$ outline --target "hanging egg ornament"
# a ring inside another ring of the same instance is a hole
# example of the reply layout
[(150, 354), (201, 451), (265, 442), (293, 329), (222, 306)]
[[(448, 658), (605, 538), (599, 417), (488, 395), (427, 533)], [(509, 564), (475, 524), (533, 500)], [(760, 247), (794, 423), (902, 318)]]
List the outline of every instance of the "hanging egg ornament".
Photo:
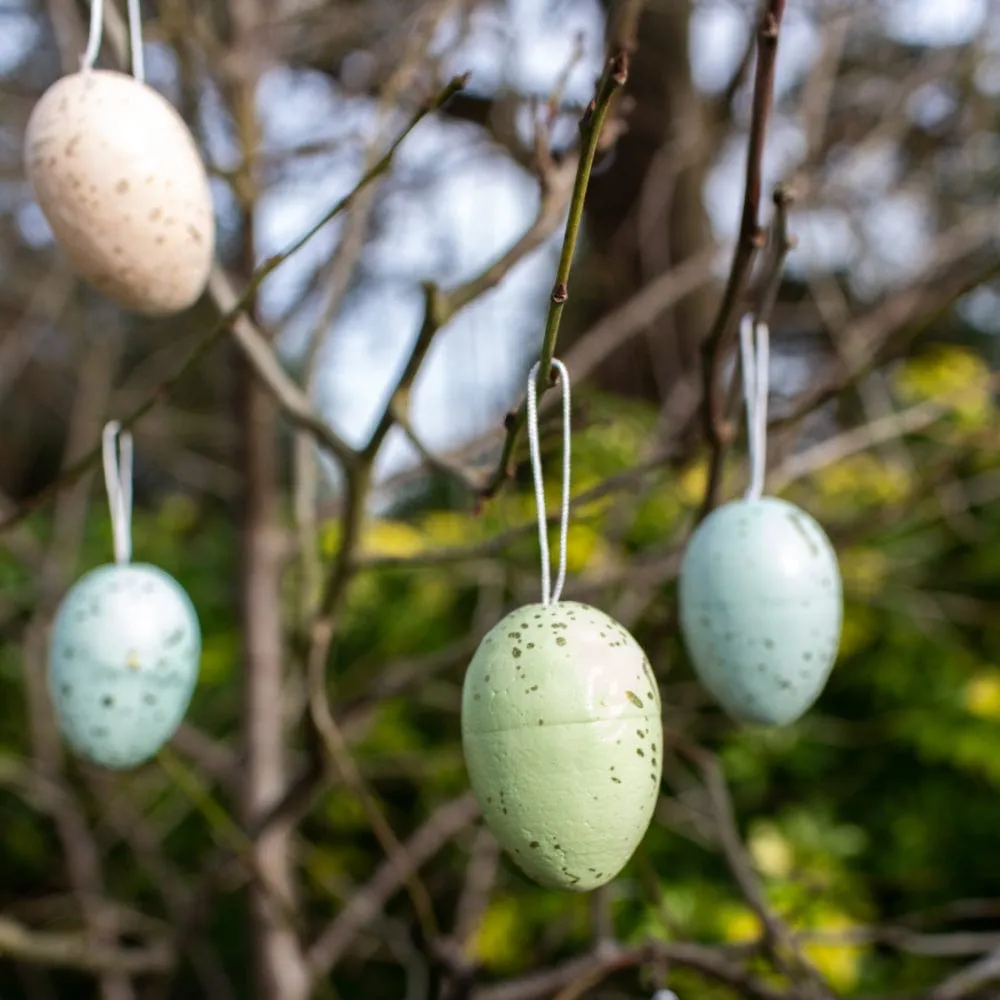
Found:
[(154, 89), (124, 73), (90, 69), (62, 77), (45, 92), (30, 115), (25, 142), (26, 171), (36, 198), (57, 242), (78, 274), (122, 306), (147, 315), (167, 315), (187, 309), (200, 297), (207, 283), (215, 247), (215, 224), (211, 194), (204, 166), (191, 133), (174, 107)]
[(612, 880), (629, 860), (648, 828), (659, 792), (662, 769), (662, 728), (659, 692), (649, 661), (635, 639), (616, 621), (593, 607), (568, 600), (547, 604), (529, 604), (509, 614), (484, 637), (469, 666), (464, 680), (461, 718), (464, 753), (471, 784), (490, 829), (523, 872), (545, 887), (587, 892)]
[(842, 584), (835, 551), (820, 525), (807, 512), (779, 498), (765, 497), (735, 501), (716, 509), (696, 529), (684, 555), (679, 578), (680, 622), (692, 664), (702, 683), (732, 717), (746, 722), (781, 725), (794, 721), (812, 706), (824, 688), (838, 653), (843, 612)]
[(98, 765), (116, 770), (134, 767), (154, 756), (178, 728), (188, 707), (197, 679), (202, 638), (197, 615), (189, 596), (173, 578), (155, 566), (144, 564), (112, 564), (99, 567), (82, 577), (67, 593), (57, 612), (50, 641), (49, 684), (59, 723), (67, 742), (77, 753)]

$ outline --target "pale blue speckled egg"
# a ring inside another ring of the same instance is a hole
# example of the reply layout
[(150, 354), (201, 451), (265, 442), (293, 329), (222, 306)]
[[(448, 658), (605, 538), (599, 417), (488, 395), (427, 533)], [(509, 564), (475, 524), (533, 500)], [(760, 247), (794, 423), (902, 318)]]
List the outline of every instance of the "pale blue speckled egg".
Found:
[(698, 526), (684, 555), (679, 578), (679, 601), (682, 632), (694, 667), (702, 683), (732, 717), (748, 722), (781, 725), (797, 720), (820, 696), (837, 656), (843, 613), (842, 585), (836, 555), (826, 534), (811, 516), (794, 505), (774, 497), (735, 501), (717, 509)]
[(87, 573), (67, 592), (54, 620), (49, 649), (49, 685), (60, 727), (68, 744), (80, 755), (105, 768), (120, 769), (134, 767), (153, 757), (175, 732), (187, 710), (197, 680), (201, 649), (201, 633), (196, 611), (188, 595), (173, 578), (155, 566), (143, 564), (107, 565)]

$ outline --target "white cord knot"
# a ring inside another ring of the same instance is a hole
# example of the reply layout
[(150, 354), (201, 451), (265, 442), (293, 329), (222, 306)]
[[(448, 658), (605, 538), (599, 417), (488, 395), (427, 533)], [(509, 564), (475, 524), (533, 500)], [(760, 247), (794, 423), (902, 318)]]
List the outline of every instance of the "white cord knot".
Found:
[(131, 556), (131, 528), (133, 493), (132, 483), (133, 469), (133, 444), (131, 432), (121, 430), (119, 421), (111, 421), (105, 425), (102, 437), (102, 449), (103, 467), (111, 519), (115, 560), (119, 564), (129, 563)]
[(769, 374), (769, 330), (766, 323), (754, 321), (750, 315), (743, 317), (740, 327), (740, 339), (743, 388), (746, 406), (748, 447), (750, 466), (750, 482), (745, 495), (745, 499), (759, 499), (763, 493), (766, 471), (766, 449), (768, 418)]
[(537, 378), (541, 362), (535, 362), (530, 371), (527, 384), (527, 424), (532, 471), (536, 501), (541, 559), (541, 588), (543, 605), (557, 602), (564, 586), (566, 574), (567, 545), (571, 480), (571, 402), (569, 373), (564, 364), (553, 358), (550, 365), (559, 372), (563, 406), (563, 457), (558, 570), (555, 586), (551, 587), (551, 575), (547, 527), (546, 504), (540, 454), (537, 408)]

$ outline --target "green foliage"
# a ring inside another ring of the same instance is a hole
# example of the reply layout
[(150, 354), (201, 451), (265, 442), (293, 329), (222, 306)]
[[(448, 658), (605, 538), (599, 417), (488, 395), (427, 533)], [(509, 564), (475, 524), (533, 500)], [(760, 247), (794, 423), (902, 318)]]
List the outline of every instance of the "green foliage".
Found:
[[(970, 506), (963, 531), (945, 517), (929, 470), (943, 466), (960, 480), (996, 469), (995, 408), (990, 398), (972, 390), (943, 422), (908, 440), (904, 451), (858, 454), (794, 484), (788, 494), (826, 520), (839, 544), (848, 605), (840, 660), (819, 705), (796, 725), (774, 732), (732, 726), (710, 705), (676, 724), (721, 755), (748, 847), (771, 903), (807, 942), (807, 953), (841, 995), (918, 990), (948, 967), (948, 959), (905, 955), (835, 936), (965, 897), (1000, 896), (1000, 867), (990, 863), (1000, 838), (1000, 638), (992, 609), (1000, 566), (1000, 516), (994, 506)], [(403, 520), (388, 516), (366, 523), (360, 555), (397, 563), (363, 570), (351, 587), (330, 666), (332, 705), (350, 723), (356, 758), (400, 837), (407, 837), (442, 802), (466, 788), (457, 723), (461, 681), (485, 594), (498, 609), (533, 596), (537, 562), (532, 495), (524, 488), (505, 492), (478, 515), (426, 505)], [(161, 566), (181, 580), (198, 606), (204, 632), (202, 676), (189, 721), (233, 748), (239, 735), (241, 656), (235, 586), (237, 541), (230, 515), (169, 496), (157, 509), (136, 511), (135, 556)], [(624, 940), (754, 941), (761, 930), (693, 816), (680, 808), (650, 830), (643, 847), (611, 889), (615, 928)], [(578, 583), (620, 576), (611, 593), (628, 583), (628, 560), (681, 546), (703, 487), (704, 464), (673, 470), (662, 468), (579, 505), (569, 539), (570, 569)], [(29, 747), (17, 641), (9, 633), (0, 649), (0, 865), (5, 873), (0, 909), (61, 890), (54, 828), (21, 784)], [(506, 863), (467, 953), (492, 977), (502, 978), (578, 952), (589, 939), (587, 900), (539, 890)], [(217, 810), (236, 808), (225, 791), (203, 778), (189, 786), (165, 760), (105, 784), (133, 805), (155, 834), (162, 861), (191, 882), (215, 844), (233, 835)], [(383, 855), (357, 797), (337, 786), (324, 793), (304, 822), (301, 864), (309, 914), (320, 922), (383, 862)], [(656, 414), (591, 399), (584, 428), (574, 441), (577, 496), (641, 461)], [(668, 726), (681, 719), (674, 706), (689, 703), (693, 677), (669, 619), (675, 592), (668, 575), (635, 628), (661, 678)], [(168, 918), (159, 875), (116, 834), (108, 834), (109, 884), (119, 898), (155, 917)], [(898, 374), (899, 391), (917, 402), (940, 391), (933, 373), (980, 385), (981, 369), (950, 352), (947, 364), (923, 359)], [(246, 975), (245, 913), (234, 897), (224, 899), (208, 930), (235, 974)], [(433, 858), (424, 872), (447, 922), (468, 861), (465, 841)], [(347, 963), (335, 979), (343, 996), (390, 995), (395, 974)], [(99, 565), (111, 552), (110, 527), (102, 507), (93, 507), (78, 571)], [(36, 582), (0, 548), (0, 592), (31, 608)], [(671, 984), (681, 994), (712, 999), (730, 994), (679, 971)], [(319, 555), (328, 562), (340, 543), (338, 525), (322, 529)], [(98, 816), (102, 803), (92, 787), (79, 783), (89, 815)], [(547, 458), (549, 496), (556, 496), (558, 462)], [(22, 996), (10, 979), (1, 982), (11, 1000)], [(405, 916), (410, 905), (401, 897), (389, 909)], [(681, 791), (671, 770), (664, 790)], [(303, 665), (289, 657), (291, 676)]]

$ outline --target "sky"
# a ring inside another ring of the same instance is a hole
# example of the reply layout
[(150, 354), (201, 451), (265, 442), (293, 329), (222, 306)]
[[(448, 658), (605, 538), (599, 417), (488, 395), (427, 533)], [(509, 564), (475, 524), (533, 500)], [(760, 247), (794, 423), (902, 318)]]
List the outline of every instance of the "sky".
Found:
[[(538, 200), (535, 182), (503, 157), (474, 142), (469, 127), (427, 121), (408, 138), (397, 159), (396, 174), (404, 183), (390, 181), (376, 236), (361, 259), (366, 279), (361, 293), (350, 298), (327, 336), (320, 390), (321, 407), (337, 429), (354, 443), (363, 441), (416, 334), (422, 309), (417, 280), (430, 277), (452, 286), (507, 248), (530, 223)], [(414, 402), (414, 423), (429, 445), (442, 450), (492, 426), (519, 395), (520, 383), (540, 345), (545, 291), (551, 282), (560, 233), (514, 271), (501, 288), (481, 299), (441, 332), (418, 382)], [(353, 186), (360, 171), (362, 140), (371, 136), (374, 123), (369, 102), (341, 99), (323, 77), (278, 68), (263, 79), (258, 104), (267, 148), (277, 151), (322, 138), (341, 141), (334, 154), (313, 159), (270, 189), (259, 206), (257, 251), (261, 259), (281, 250)], [(585, 38), (584, 56), (570, 76), (567, 98), (583, 103), (589, 96), (601, 62), (602, 23), (598, 0), (509, 0), (511, 17), (481, 16), (471, 38), (447, 59), (450, 71), (472, 70), (472, 88), (484, 91), (505, 83), (530, 92), (548, 92), (568, 63), (578, 34)], [(844, 170), (878, 194), (865, 218), (865, 235), (880, 251), (880, 271), (870, 272), (875, 283), (901, 280), (909, 271), (927, 221), (916, 198), (891, 190), (891, 172), (877, 151), (847, 165)], [(693, 69), (697, 86), (713, 92), (729, 77), (750, 29), (743, 6), (724, 0), (699, 3), (691, 28)], [(885, 5), (887, 30), (903, 41), (959, 42), (984, 29), (990, 0), (896, 0)], [(831, 266), (853, 260), (858, 240), (844, 219), (828, 212), (795, 217), (799, 246), (790, 267)], [(714, 227), (724, 243), (735, 237), (740, 209), (745, 147), (739, 141), (726, 151), (707, 182), (706, 197)], [(341, 231), (335, 223), (267, 282), (261, 297), (266, 316), (280, 316), (295, 302), (312, 268), (329, 258)], [(797, 82), (810, 65), (819, 43), (814, 28), (792, 1), (787, 12), (778, 57), (776, 87), (779, 95)], [(12, 70), (37, 41), (37, 24), (25, 0), (1, 0), (0, 5), (0, 73)], [(775, 120), (765, 154), (765, 190), (770, 189), (802, 153), (802, 138), (794, 122)], [(202, 116), (211, 160), (224, 168), (236, 155), (219, 126), (209, 94)], [(146, 45), (148, 80), (170, 96), (177, 81), (168, 49)], [(52, 239), (37, 207), (27, 202), (17, 217), (25, 237), (38, 244)], [(413, 457), (405, 443), (396, 437), (383, 455), (381, 473), (392, 472)], [(932, 87), (914, 113), (940, 114), (948, 97)], [(310, 330), (308, 313), (290, 328), (285, 347), (292, 352)], [(418, 198), (407, 192), (406, 181), (417, 179), (428, 187)], [(215, 185), (217, 208), (225, 216), (228, 192)], [(993, 83), (1000, 94), (1000, 68)]]

